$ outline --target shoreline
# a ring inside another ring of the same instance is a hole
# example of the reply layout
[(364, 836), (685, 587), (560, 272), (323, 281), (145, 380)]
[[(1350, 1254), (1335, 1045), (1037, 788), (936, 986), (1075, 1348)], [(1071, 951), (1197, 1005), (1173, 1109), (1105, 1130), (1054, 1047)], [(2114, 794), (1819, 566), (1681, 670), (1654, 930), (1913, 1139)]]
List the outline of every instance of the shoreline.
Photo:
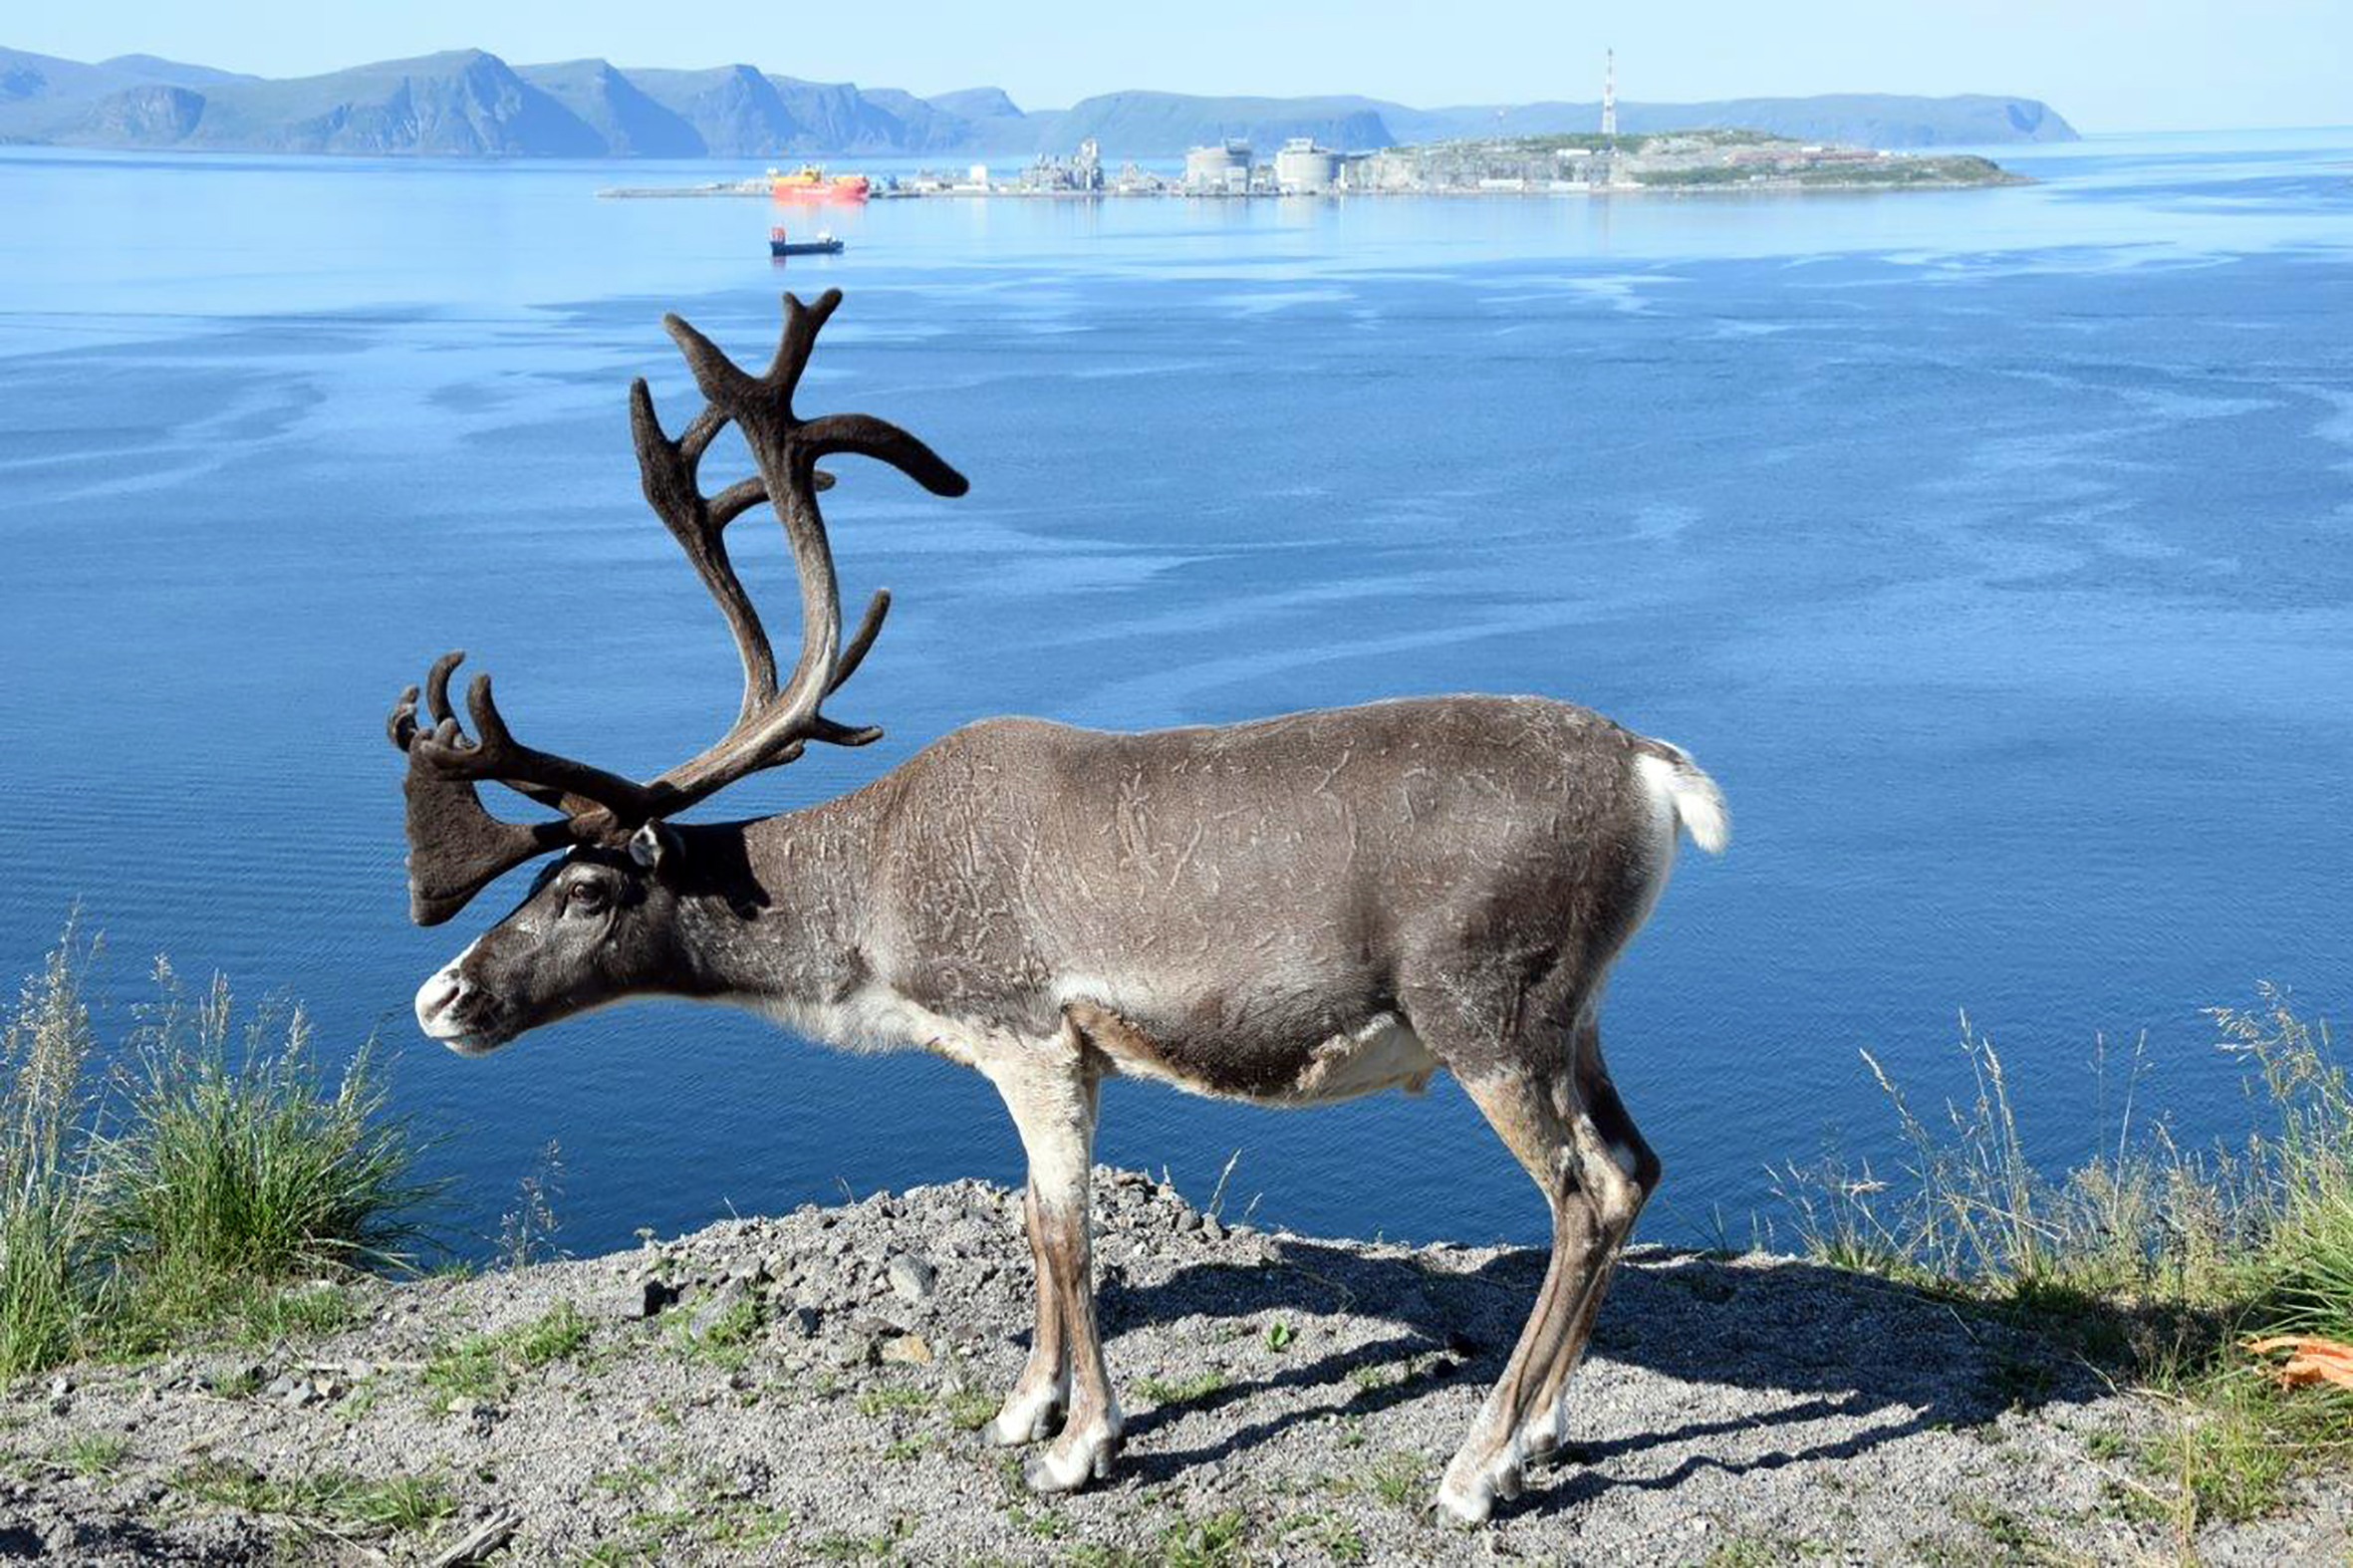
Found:
[(2000, 178), (1901, 181), (1762, 181), (1715, 184), (1692, 183), (1508, 190), (1444, 188), (1298, 193), (1162, 190), (970, 189), (876, 191), (861, 204), (773, 199), (765, 179), (715, 182), (683, 186), (615, 186), (596, 190), (597, 199), (676, 199), (755, 198), (774, 200), (779, 208), (815, 212), (838, 206), (917, 200), (1175, 201), (1250, 202), (1438, 199), (1446, 200), (1613, 199), (1628, 197), (1901, 192), (2006, 188), (2041, 183), (2030, 176), (2005, 171)]
[[(1478, 1532), (1438, 1524), (1429, 1494), (1525, 1319), (1545, 1257), (1528, 1247), (1413, 1246), (1229, 1226), (1144, 1175), (1098, 1168), (1096, 1268), (1108, 1356), (1127, 1416), (1127, 1443), (1110, 1480), (1067, 1499), (1029, 1496), (1009, 1456), (977, 1436), (1023, 1359), (1032, 1301), (1016, 1193), (971, 1180), (720, 1224), (631, 1251), (464, 1277), (336, 1283), (345, 1321), (316, 1334), (179, 1349), (135, 1367), (81, 1363), (0, 1397), (0, 1537), (86, 1562), (270, 1560), (293, 1542), (396, 1561), (766, 1561), (877, 1555), (913, 1560), (1294, 1562), (1484, 1561), (1497, 1554), (1629, 1563), (2001, 1556), (2022, 1538), (2105, 1561), (2173, 1550), (2165, 1523), (2137, 1507), (2119, 1448), (2163, 1419), (2152, 1401), (2116, 1392), (2073, 1356), (2012, 1320), (1795, 1258), (1631, 1248), (1570, 1393), (1572, 1447)], [(2289, 1515), (2204, 1531), (2193, 1545), (2212, 1562), (2305, 1560), (2346, 1549), (2353, 1498), (2307, 1486)]]

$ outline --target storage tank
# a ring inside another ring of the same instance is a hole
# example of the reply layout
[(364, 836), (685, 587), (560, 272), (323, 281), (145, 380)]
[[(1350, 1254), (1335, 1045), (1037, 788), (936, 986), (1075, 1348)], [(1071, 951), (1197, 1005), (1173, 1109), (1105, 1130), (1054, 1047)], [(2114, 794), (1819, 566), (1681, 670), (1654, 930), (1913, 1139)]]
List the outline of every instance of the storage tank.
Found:
[(1337, 184), (1341, 160), (1337, 151), (1320, 147), (1309, 137), (1295, 137), (1287, 140), (1276, 155), (1274, 164), (1277, 187), (1283, 194), (1307, 194), (1328, 192)]
[(1246, 140), (1228, 139), (1217, 144), (1190, 148), (1185, 155), (1183, 186), (1189, 192), (1221, 192), (1246, 189), (1251, 151)]

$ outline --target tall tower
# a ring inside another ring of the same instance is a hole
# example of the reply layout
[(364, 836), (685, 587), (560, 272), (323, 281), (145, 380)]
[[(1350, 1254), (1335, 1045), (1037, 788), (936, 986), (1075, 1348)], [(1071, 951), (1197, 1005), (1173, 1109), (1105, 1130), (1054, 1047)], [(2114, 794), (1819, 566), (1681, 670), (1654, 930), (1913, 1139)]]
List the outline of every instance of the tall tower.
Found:
[(1600, 131), (1604, 137), (1614, 137), (1617, 133), (1617, 118), (1615, 88), (1614, 47), (1606, 53), (1605, 82), (1602, 104)]

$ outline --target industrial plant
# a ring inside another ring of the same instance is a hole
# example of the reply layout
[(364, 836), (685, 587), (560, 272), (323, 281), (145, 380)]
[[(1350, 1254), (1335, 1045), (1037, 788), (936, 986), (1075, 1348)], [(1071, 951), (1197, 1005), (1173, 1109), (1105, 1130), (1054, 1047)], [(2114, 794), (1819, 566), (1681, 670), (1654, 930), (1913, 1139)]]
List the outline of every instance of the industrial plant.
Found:
[[(1447, 140), (1359, 151), (1325, 147), (1308, 136), (1289, 136), (1263, 161), (1247, 138), (1229, 137), (1187, 149), (1180, 170), (1148, 170), (1129, 160), (1115, 172), (1106, 169), (1098, 140), (1083, 139), (1071, 155), (1044, 154), (1007, 176), (994, 175), (987, 164), (872, 178), (874, 199), (955, 196), (1082, 198), (1141, 196), (1208, 198), (1329, 197), (1368, 195), (1518, 195), (1585, 196), (1651, 191), (1681, 192), (1953, 187), (2022, 182), (1987, 159), (1968, 155), (1932, 155), (1809, 142), (1743, 130), (1694, 130), (1630, 134), (1619, 131), (1614, 50), (1606, 58), (1599, 123), (1591, 132)], [(616, 195), (754, 193), (755, 181), (681, 189), (609, 191)]]
[(1649, 190), (1750, 190), (1974, 185), (2015, 179), (1984, 158), (1894, 153), (1853, 146), (1807, 143), (1748, 131), (1704, 130), (1637, 134), (1619, 131), (1614, 56), (1606, 54), (1599, 122), (1592, 133), (1451, 140), (1363, 151), (1329, 148), (1306, 136), (1289, 137), (1263, 162), (1248, 139), (1227, 138), (1188, 149), (1179, 173), (1153, 172), (1131, 162), (1107, 176), (1097, 143), (1090, 139), (1070, 159), (1045, 155), (1007, 180), (993, 180), (984, 164), (955, 174), (925, 174), (882, 182), (878, 196), (964, 195), (1146, 195), (1226, 198), (1367, 195), (1586, 195)]

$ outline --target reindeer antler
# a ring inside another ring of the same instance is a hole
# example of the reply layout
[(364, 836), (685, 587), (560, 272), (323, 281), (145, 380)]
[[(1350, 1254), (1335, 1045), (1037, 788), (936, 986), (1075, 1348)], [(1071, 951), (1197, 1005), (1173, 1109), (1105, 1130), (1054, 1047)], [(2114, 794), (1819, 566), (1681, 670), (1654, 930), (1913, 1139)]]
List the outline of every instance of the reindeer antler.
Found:
[[(392, 740), (408, 756), (406, 822), (412, 918), (422, 925), (447, 919), (494, 878), (529, 859), (572, 844), (616, 841), (644, 823), (682, 810), (750, 773), (792, 761), (813, 740), (860, 746), (880, 737), (880, 728), (843, 726), (820, 713), (821, 703), (853, 674), (879, 632), (891, 599), (878, 591), (856, 631), (844, 644), (836, 573), (816, 495), (834, 481), (815, 467), (818, 458), (839, 453), (869, 456), (899, 468), (937, 495), (963, 495), (968, 482), (914, 435), (868, 414), (832, 414), (804, 421), (791, 405), (818, 334), (841, 300), (831, 289), (812, 306), (786, 293), (783, 338), (767, 373), (753, 378), (674, 314), (664, 319), (707, 402), (674, 440), (663, 432), (642, 378), (631, 387), (632, 427), (646, 499), (680, 546), (725, 618), (743, 666), (744, 689), (736, 720), (713, 745), (645, 784), (517, 742), (495, 706), (488, 674), (476, 674), (466, 696), (475, 736), (467, 737), (448, 703), (447, 682), (463, 653), (447, 653), (430, 668), (422, 693), (431, 728), (417, 723), (417, 687), (405, 688), (387, 723)], [(790, 674), (780, 685), (772, 645), (725, 549), (727, 525), (765, 499), (782, 522), (800, 581), (802, 645)], [(758, 473), (705, 496), (696, 469), (711, 440), (731, 421), (742, 432)], [(564, 815), (530, 825), (497, 819), (482, 806), (475, 785), (493, 779)]]

